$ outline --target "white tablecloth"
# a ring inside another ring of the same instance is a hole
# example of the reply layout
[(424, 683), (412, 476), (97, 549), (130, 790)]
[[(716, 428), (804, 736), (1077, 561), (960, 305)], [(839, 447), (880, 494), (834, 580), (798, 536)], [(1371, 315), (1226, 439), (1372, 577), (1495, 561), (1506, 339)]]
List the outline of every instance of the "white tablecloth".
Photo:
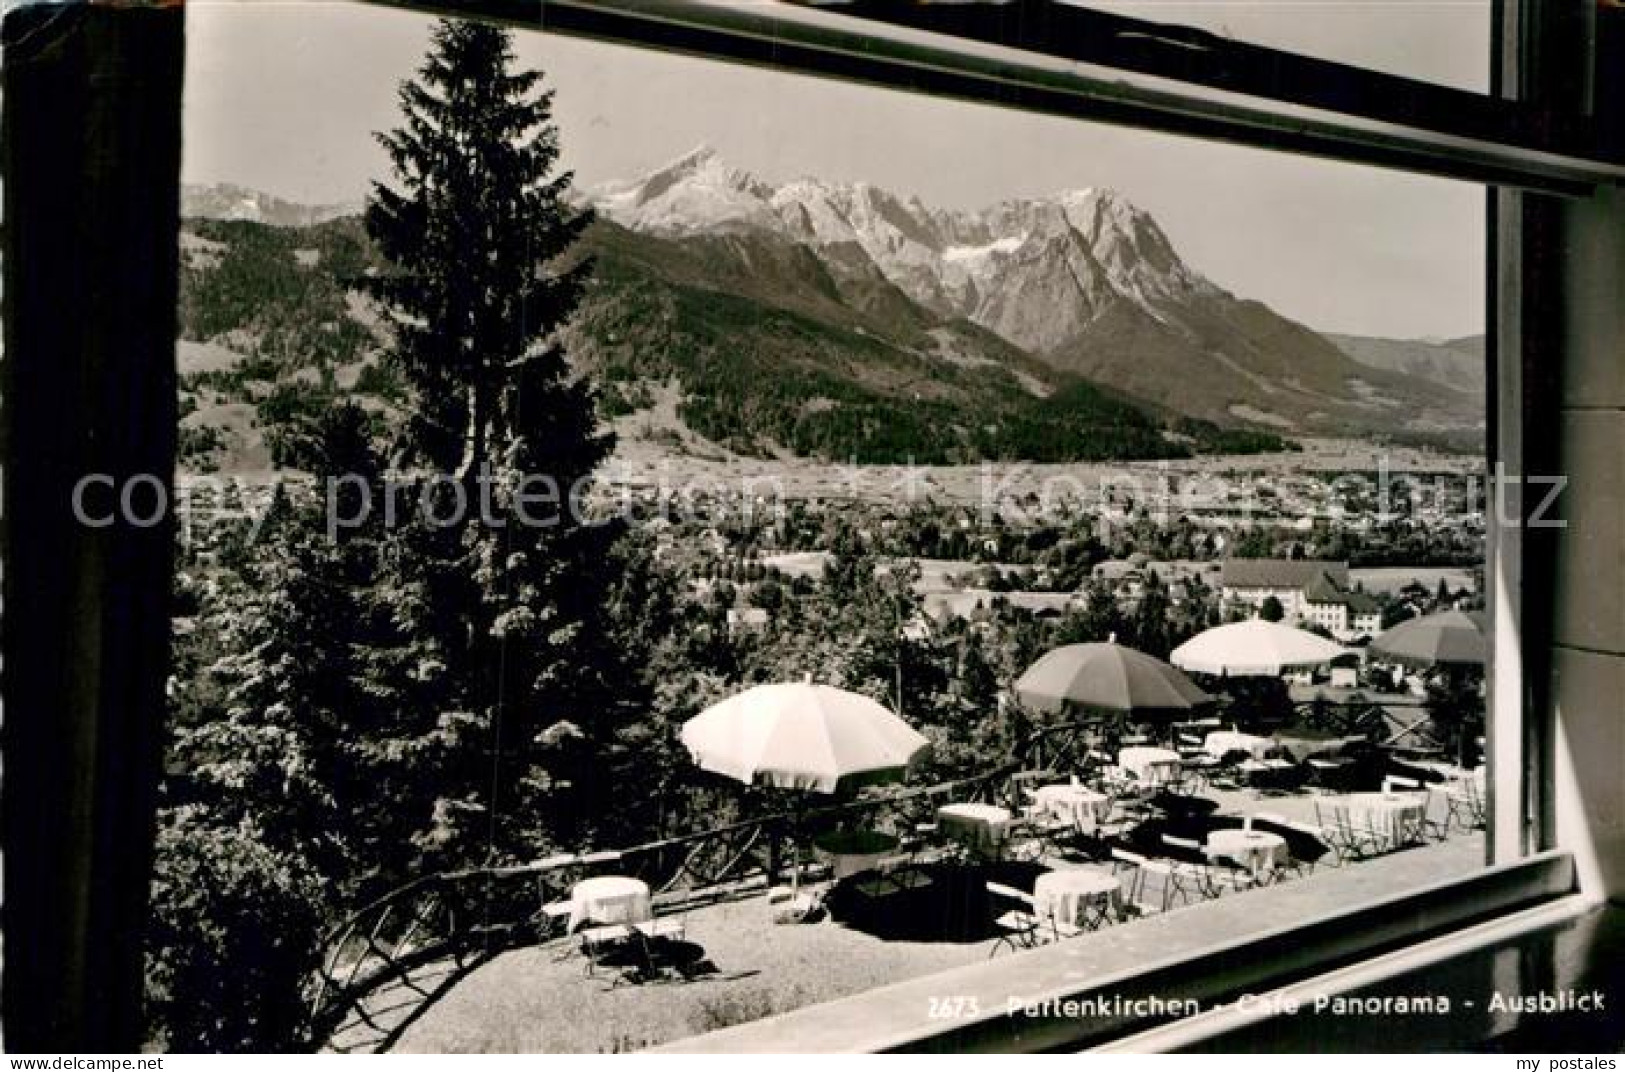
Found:
[(1263, 759), (1275, 745), (1270, 738), (1233, 731), (1217, 731), (1208, 734), (1204, 740), (1203, 749), (1210, 755), (1221, 757), (1233, 751), (1245, 752), (1253, 759)]
[(1120, 911), (1121, 884), (1117, 878), (1102, 873), (1081, 868), (1047, 872), (1037, 877), (1034, 889), (1034, 897), (1038, 915), (1077, 925), (1084, 923), (1086, 910), (1096, 901), (1107, 900), (1114, 915)]
[(1252, 871), (1271, 870), (1288, 862), (1290, 854), (1284, 839), (1278, 835), (1262, 831), (1248, 831), (1244, 829), (1224, 829), (1210, 832), (1206, 844), (1209, 855), (1229, 859)]
[(1180, 758), (1177, 753), (1167, 749), (1151, 747), (1122, 748), (1118, 755), (1118, 766), (1133, 773), (1142, 783), (1161, 784), (1177, 780), (1180, 772)]
[(998, 806), (975, 803), (959, 803), (941, 806), (937, 812), (937, 825), (943, 834), (972, 848), (983, 849), (996, 848), (1006, 840), (1012, 819), (1011, 811)]
[(1067, 784), (1041, 786), (1034, 793), (1034, 803), (1056, 817), (1070, 821), (1081, 830), (1091, 830), (1110, 816), (1111, 799), (1104, 794), (1086, 787)]
[(1426, 796), (1418, 793), (1358, 793), (1346, 798), (1350, 823), (1357, 828), (1365, 828), (1395, 843), (1404, 843), (1416, 840), (1420, 836), (1426, 805)]
[(584, 924), (609, 924), (642, 922), (653, 918), (649, 887), (643, 881), (628, 877), (614, 876), (603, 876), (583, 880), (572, 887), (569, 930), (573, 931)]

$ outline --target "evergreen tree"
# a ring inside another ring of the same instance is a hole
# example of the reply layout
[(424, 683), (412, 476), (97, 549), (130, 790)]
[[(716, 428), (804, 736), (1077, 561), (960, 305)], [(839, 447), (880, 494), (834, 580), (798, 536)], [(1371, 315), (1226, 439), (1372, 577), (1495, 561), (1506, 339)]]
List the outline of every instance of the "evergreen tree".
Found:
[(568, 366), (560, 334), (583, 294), (591, 264), (567, 256), (592, 217), (567, 205), (570, 172), (558, 171), (559, 142), (539, 72), (516, 72), (509, 34), (481, 24), (441, 21), (418, 77), (401, 88), (402, 126), (382, 136), (400, 189), (375, 184), (365, 220), (386, 267), (362, 284), (391, 314), (394, 339), (388, 356), (408, 387), (410, 416), (396, 456), (419, 467), (421, 511), (385, 535), (375, 596), (394, 636), (370, 653), (365, 690), (385, 701), (373, 758), (384, 768), (401, 767), (394, 813), (417, 821), (410, 839), (430, 866), (450, 866), (591, 836), (582, 823), (603, 810), (605, 757), (614, 750), (629, 677), (601, 616), (616, 569), (610, 549), (620, 530), (582, 517), (579, 493), (612, 444), (597, 428), (594, 392)]
[[(404, 125), (385, 136), (399, 189), (376, 185), (365, 218), (382, 270), (353, 280), (391, 314), (390, 366), (403, 384), (407, 422), (397, 446), (414, 482), (389, 518), (386, 464), (375, 448), (373, 418), (353, 404), (298, 414), (276, 431), (280, 460), (335, 482), (334, 518), (306, 493), (280, 498), (256, 540), (230, 544), (218, 579), (196, 591), (197, 627), (181, 651), (185, 680), (178, 680), (148, 936), (148, 1011), (162, 1040), (185, 1049), (284, 1048), (301, 1044), (302, 986), (320, 955), (320, 932), (361, 902), (418, 874), (560, 843), (583, 845), (614, 786), (641, 782), (623, 713), (649, 686), (624, 663), (648, 643), (649, 577), (623, 576), (618, 527), (588, 523), (569, 502), (612, 445), (597, 429), (591, 386), (571, 373), (558, 337), (586, 285), (589, 266), (566, 256), (591, 216), (569, 209), (549, 100), (536, 73), (513, 72), (509, 35), (492, 27), (442, 21), (417, 79), (401, 88)], [(541, 487), (545, 510), (526, 509), (520, 493)], [(365, 522), (329, 528), (337, 517)]]
[(147, 933), (146, 1012), (154, 1038), (177, 1050), (285, 1050), (301, 1046), (305, 1008), (301, 992), (319, 958), (319, 935), (339, 918), (378, 858), (367, 825), (356, 821), (354, 807), (369, 800), (372, 786), (354, 778), (349, 728), (366, 699), (354, 691), (349, 654), (362, 626), (346, 577), (356, 544), (332, 545), (323, 538), (320, 512), (279, 497), (270, 505), (259, 540), (244, 546), (245, 564), (198, 587), (195, 627), (177, 639), (176, 673), (171, 685), (171, 732), (161, 802)]
[(575, 309), (591, 267), (586, 261), (551, 272), (592, 220), (591, 212), (571, 210), (565, 199), (573, 175), (555, 171), (561, 149), (551, 121), (552, 91), (539, 91), (540, 71), (514, 71), (510, 34), (487, 25), (443, 19), (432, 33), (430, 56), (399, 94), (405, 124), (380, 136), (402, 189), (376, 182), (366, 210), (366, 227), (389, 266), (384, 272), (358, 282), (393, 313), (394, 345), (389, 355), (415, 391), (415, 410), (405, 445), (417, 460), (472, 478), (495, 446), (535, 435), (555, 437), (555, 449), (573, 438), (574, 458), (549, 451), (555, 477), (584, 475), (601, 458), (604, 444), (582, 433), (574, 405), (555, 411), (551, 403), (580, 403), (586, 390), (568, 387), (562, 349), (554, 334)]
[(1166, 589), (1153, 570), (1148, 575), (1142, 593), (1130, 622), (1131, 643), (1140, 650), (1159, 658), (1166, 658), (1173, 646), (1168, 618), (1171, 605)]

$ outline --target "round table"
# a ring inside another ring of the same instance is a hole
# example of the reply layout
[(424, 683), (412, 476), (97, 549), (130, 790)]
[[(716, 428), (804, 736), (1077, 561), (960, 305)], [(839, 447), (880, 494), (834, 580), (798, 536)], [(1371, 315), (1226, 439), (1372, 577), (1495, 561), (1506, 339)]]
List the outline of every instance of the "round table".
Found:
[(1042, 786), (1033, 792), (1034, 804), (1056, 817), (1070, 821), (1080, 830), (1093, 830), (1098, 823), (1106, 821), (1111, 811), (1111, 797), (1084, 786), (1064, 784)]
[(1289, 861), (1290, 855), (1288, 847), (1281, 836), (1264, 831), (1240, 829), (1224, 829), (1211, 832), (1205, 842), (1209, 856), (1230, 859), (1250, 871), (1271, 871)]
[(572, 931), (585, 924), (609, 924), (645, 922), (653, 918), (650, 890), (646, 883), (635, 878), (619, 876), (602, 876), (583, 880), (572, 887), (570, 896), (571, 908), (568, 929)]
[(1420, 840), (1426, 807), (1426, 794), (1400, 792), (1396, 793), (1369, 792), (1353, 794), (1346, 798), (1349, 820), (1354, 826), (1363, 826), (1376, 835), (1387, 839), (1393, 844), (1407, 844)]
[(818, 836), (812, 843), (815, 852), (831, 864), (833, 876), (836, 880), (875, 869), (881, 861), (894, 854), (900, 844), (899, 838), (877, 831), (838, 831)]
[(1118, 764), (1121, 768), (1134, 774), (1143, 784), (1157, 785), (1178, 781), (1181, 769), (1179, 753), (1166, 749), (1151, 747), (1122, 748), (1118, 755)]
[(979, 803), (957, 803), (941, 806), (936, 813), (938, 829), (945, 835), (972, 849), (983, 850), (996, 850), (1006, 840), (1013, 814), (1005, 808)]
[(1035, 909), (1040, 918), (1050, 918), (1076, 926), (1090, 926), (1104, 914), (1103, 909), (1120, 917), (1121, 883), (1116, 877), (1082, 868), (1046, 872), (1038, 876), (1034, 888)]

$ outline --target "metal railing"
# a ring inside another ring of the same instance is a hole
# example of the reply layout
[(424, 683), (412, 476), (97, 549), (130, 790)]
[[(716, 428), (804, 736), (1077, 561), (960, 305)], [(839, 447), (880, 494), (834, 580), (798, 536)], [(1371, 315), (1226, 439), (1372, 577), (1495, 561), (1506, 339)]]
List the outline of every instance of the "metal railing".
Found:
[[(563, 901), (579, 880), (607, 872), (639, 878), (649, 884), (657, 911), (670, 911), (751, 894), (815, 871), (818, 865), (801, 857), (798, 847), (808, 832), (855, 824), (898, 836), (906, 845), (918, 824), (931, 821), (940, 802), (977, 800), (1019, 805), (1012, 775), (1027, 769), (1061, 774), (1086, 768), (1101, 726), (1095, 719), (1036, 727), (1024, 735), (1009, 759), (978, 774), (918, 787), (871, 790), (858, 799), (822, 807), (774, 813), (625, 848), (556, 855), (533, 862), (427, 875), (397, 888), (352, 913), (325, 937), (323, 961), (311, 984), (308, 1007), (311, 1038), (332, 1045), (337, 1031), (353, 1039), (346, 1049), (386, 1047), (426, 1004), (486, 958), (509, 948), (554, 940), (565, 933), (564, 917), (541, 912), (542, 906)], [(1364, 706), (1328, 715), (1329, 722), (1354, 733), (1373, 732), (1380, 723)], [(374, 995), (389, 993), (381, 1008)]]
[[(580, 879), (608, 871), (647, 881), (660, 911), (750, 894), (814, 868), (794, 850), (800, 832), (862, 821), (866, 827), (908, 838), (918, 823), (929, 820), (941, 800), (1008, 800), (1011, 775), (1041, 756), (1052, 770), (1081, 752), (1085, 725), (1062, 725), (1035, 730), (1022, 744), (1021, 755), (974, 776), (884, 792), (831, 806), (762, 816), (697, 832), (619, 849), (558, 855), (527, 863), (427, 875), (400, 886), (350, 914), (325, 937), (323, 960), (312, 981), (308, 998), (310, 1036), (318, 1045), (332, 1044), (337, 1031), (353, 1037), (344, 1049), (387, 1047), (421, 1007), (479, 963), (502, 950), (562, 937), (564, 922), (539, 911), (543, 905), (563, 899)], [(383, 990), (392, 994), (386, 1010), (374, 1007), (370, 998)]]

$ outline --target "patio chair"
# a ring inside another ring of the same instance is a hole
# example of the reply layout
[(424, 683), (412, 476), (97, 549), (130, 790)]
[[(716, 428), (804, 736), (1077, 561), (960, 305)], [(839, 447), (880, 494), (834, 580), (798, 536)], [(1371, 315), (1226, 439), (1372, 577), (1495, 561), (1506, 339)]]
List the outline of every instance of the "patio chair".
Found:
[(1269, 768), (1253, 779), (1255, 786), (1263, 793), (1269, 795), (1288, 795), (1296, 793), (1305, 786), (1310, 776), (1310, 769), (1296, 764), (1283, 766), (1273, 765), (1278, 762), (1272, 760)]
[(932, 885), (932, 878), (919, 868), (917, 855), (910, 853), (900, 853), (885, 857), (877, 862), (874, 872), (878, 878), (894, 887), (899, 892), (907, 892), (911, 890), (924, 888)]
[(1116, 786), (1112, 795), (1116, 806), (1122, 809), (1126, 816), (1137, 819), (1148, 817), (1155, 809), (1154, 800), (1164, 787), (1158, 784), (1143, 782), (1129, 774), (1125, 780)]
[(1330, 857), (1340, 866), (1342, 861), (1336, 851), (1327, 841), (1322, 830), (1317, 826), (1297, 821), (1290, 821), (1285, 824), (1290, 830), (1295, 832), (1303, 841), (1319, 848), (1318, 852), (1304, 851), (1295, 846), (1293, 841), (1289, 840), (1289, 845), (1294, 845), (1286, 868), (1300, 877), (1312, 874), (1319, 861)]
[(1249, 868), (1231, 859), (1220, 857), (1210, 857), (1208, 863), (1196, 870), (1195, 876), (1200, 883), (1205, 896), (1211, 899), (1219, 897), (1226, 893), (1243, 892), (1272, 884), (1280, 878), (1280, 868), (1272, 862), (1255, 868)]
[(1209, 774), (1212, 766), (1194, 757), (1182, 764), (1179, 776), (1169, 787), (1173, 792), (1188, 795), (1195, 795), (1209, 788), (1210, 782)]
[(1229, 861), (1213, 857), (1201, 842), (1193, 838), (1164, 834), (1161, 838), (1165, 854), (1173, 866), (1170, 873), (1166, 901), (1176, 894), (1184, 901), (1188, 901), (1192, 893), (1205, 899), (1216, 898), (1225, 892), (1251, 888), (1258, 883), (1252, 872)]
[(1112, 873), (1115, 877), (1125, 868), (1132, 869), (1132, 873), (1122, 885), (1122, 903), (1125, 909), (1143, 916), (1157, 913), (1162, 910), (1161, 902), (1152, 903), (1145, 895), (1145, 878), (1152, 861), (1142, 855), (1114, 847), (1111, 851)]
[(1420, 844), (1431, 834), (1434, 840), (1443, 841), (1447, 835), (1448, 813), (1443, 820), (1435, 820), (1430, 817), (1434, 809), (1435, 794), (1433, 784), (1416, 778), (1390, 775), (1384, 779), (1384, 786), (1423, 795), (1423, 810), (1419, 817), (1408, 817), (1404, 820), (1399, 840), (1405, 844)]
[(788, 886), (774, 886), (767, 891), (768, 915), (773, 922), (786, 924), (807, 922), (817, 919), (823, 911), (823, 894), (820, 890), (803, 887), (798, 890)]
[(1233, 750), (1213, 759), (1203, 767), (1203, 774), (1209, 788), (1234, 792), (1238, 792), (1245, 788), (1242, 773), (1239, 768), (1240, 763), (1251, 758), (1247, 752)]
[(936, 822), (917, 822), (911, 825), (901, 838), (902, 847), (917, 854), (924, 852), (931, 844), (939, 831)]
[(610, 955), (626, 947), (634, 938), (635, 932), (630, 924), (610, 924), (586, 928), (578, 932), (582, 952), (586, 961), (585, 972), (590, 976), (595, 974), (596, 969), (604, 966), (604, 960)]
[(1004, 858), (1018, 862), (1034, 862), (1041, 858), (1044, 852), (1044, 844), (1035, 821), (1025, 811), (1012, 821), (1006, 830), (1006, 835), (1002, 850)]
[(1145, 892), (1143, 888), (1146, 876), (1155, 876), (1159, 881), (1161, 894), (1158, 911), (1165, 913), (1175, 907), (1175, 900), (1180, 904), (1189, 904), (1194, 900), (1204, 900), (1209, 898), (1212, 887), (1207, 865), (1171, 859), (1148, 859), (1140, 870), (1142, 884), (1141, 897)]
[(1354, 787), (1351, 778), (1353, 764), (1316, 757), (1311, 757), (1305, 761), (1313, 787), (1329, 793), (1346, 792), (1353, 791)]
[(536, 928), (538, 941), (545, 942), (564, 935), (572, 909), (572, 903), (567, 900), (545, 902), (531, 918), (531, 922)]
[(1362, 860), (1385, 851), (1389, 848), (1389, 838), (1367, 825), (1354, 822), (1346, 806), (1326, 804), (1317, 799), (1314, 803), (1316, 818), (1322, 836), (1338, 855), (1340, 864), (1355, 860)]
[(989, 881), (986, 885), (987, 893), (998, 902), (1013, 905), (992, 921), (1001, 933), (989, 953), (989, 960), (1007, 945), (1012, 951), (1035, 948), (1042, 943), (1041, 934), (1042, 921), (1037, 911), (1036, 901), (1031, 895), (1012, 887)]
[(655, 919), (633, 925), (635, 930), (646, 940), (655, 941), (682, 941), (686, 936), (686, 917), (660, 917)]
[(1081, 821), (1071, 816), (1057, 815), (1052, 812), (1045, 812), (1029, 824), (1037, 850), (1029, 859), (1038, 860), (1052, 849), (1062, 852), (1077, 845), (1085, 835), (1085, 828)]
[(1289, 876), (1304, 877), (1312, 873), (1317, 863), (1328, 856), (1336, 857), (1336, 853), (1328, 843), (1321, 828), (1311, 824), (1290, 820), (1276, 813), (1260, 812), (1253, 816), (1254, 829), (1278, 835), (1285, 841), (1289, 855), (1285, 863), (1277, 863), (1269, 877), (1269, 882), (1279, 882)]

